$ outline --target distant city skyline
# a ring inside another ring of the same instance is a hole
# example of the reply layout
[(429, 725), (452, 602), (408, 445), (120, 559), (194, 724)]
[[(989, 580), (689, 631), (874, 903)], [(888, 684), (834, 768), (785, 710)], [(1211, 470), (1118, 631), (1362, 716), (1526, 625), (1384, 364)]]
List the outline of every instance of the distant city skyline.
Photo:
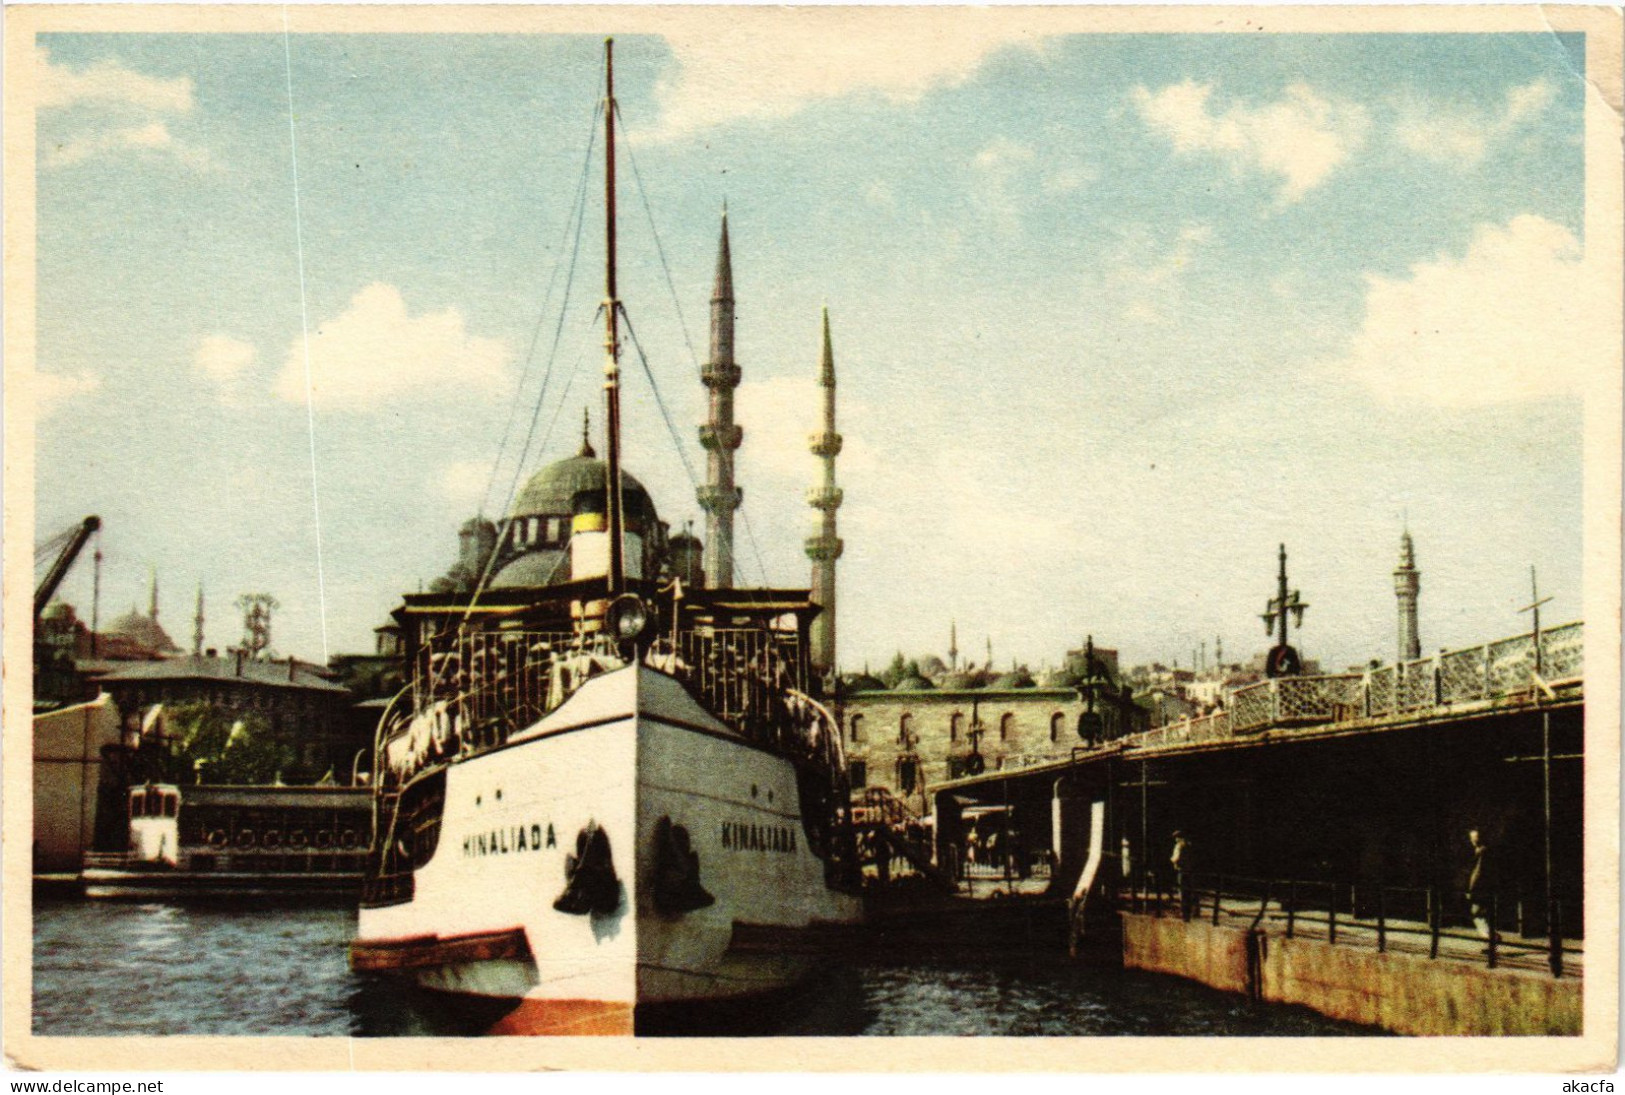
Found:
[[(837, 20), (751, 21), (734, 37), (618, 35), (617, 85), (637, 171), (622, 159), (623, 294), (691, 466), (703, 477), (704, 339), (720, 212), (727, 201), (738, 324), (738, 582), (806, 587), (807, 490), (820, 480), (806, 437), (818, 424), (819, 309), (827, 302), (840, 389), (840, 651), (844, 670), (946, 650), (951, 619), (963, 650), (1039, 668), (1093, 637), (1129, 664), (1180, 661), (1218, 636), (1235, 662), (1271, 645), (1259, 617), (1274, 592), (1277, 543), (1311, 608), (1293, 643), (1330, 670), (1396, 654), (1394, 573), (1405, 528), (1415, 540), (1422, 653), (1528, 630), (1529, 566), (1537, 566), (1551, 624), (1582, 616), (1584, 381), (1618, 360), (1581, 318), (1608, 306), (1593, 272), (1612, 257), (1585, 248), (1584, 41), (1578, 34), (1034, 35), (995, 19), (983, 40), (906, 51), (885, 35), (841, 55)], [(598, 409), (601, 215), (594, 167), (572, 299), (530, 460), (516, 479), (515, 452), (541, 383), (572, 241), (563, 237), (592, 123), (602, 36), (47, 33), (39, 38), (36, 541), (94, 512), (104, 517), (103, 625), (161, 582), (161, 619), (189, 636), (197, 585), (208, 593), (207, 646), (239, 641), (238, 594), (275, 594), (274, 650), (308, 659), (365, 649), (393, 606), (455, 561), (457, 526), (480, 510), (499, 518), (511, 484), (575, 450), (583, 405)], [(634, 351), (627, 354), (627, 461), (675, 532), (704, 518)], [(89, 620), (89, 554), (59, 592)], [(318, 585), (311, 475), (314, 451), (325, 589)], [(298, 152), (298, 228), (290, 146), (289, 84)], [(662, 251), (683, 311), (678, 325), (662, 270)], [(306, 317), (313, 400), (305, 403)], [(661, 233), (651, 240), (640, 181)]]

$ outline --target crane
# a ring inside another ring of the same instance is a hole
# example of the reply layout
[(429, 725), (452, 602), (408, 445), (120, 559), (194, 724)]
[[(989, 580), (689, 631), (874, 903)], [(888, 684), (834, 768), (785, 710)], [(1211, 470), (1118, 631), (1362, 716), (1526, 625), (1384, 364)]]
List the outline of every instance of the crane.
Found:
[(101, 519), (95, 515), (86, 517), (72, 533), (66, 544), (37, 588), (34, 599), (33, 615), (36, 622), (86, 543), (101, 527)]

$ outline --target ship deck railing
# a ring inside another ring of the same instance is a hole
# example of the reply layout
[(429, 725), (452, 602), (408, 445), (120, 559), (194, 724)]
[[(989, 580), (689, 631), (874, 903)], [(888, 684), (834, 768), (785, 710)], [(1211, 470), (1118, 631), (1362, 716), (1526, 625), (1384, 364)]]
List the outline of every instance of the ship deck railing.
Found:
[(84, 853), (82, 863), (83, 869), (139, 872), (168, 871), (184, 874), (188, 873), (259, 874), (267, 873), (334, 874), (356, 874), (364, 870), (366, 849), (238, 849), (190, 848), (182, 847), (174, 864), (142, 858), (134, 852), (93, 851)]
[[(401, 787), (420, 771), (460, 756), (495, 747), (558, 707), (586, 681), (625, 663), (607, 638), (579, 641), (567, 631), (498, 631), (469, 632), (425, 648), (418, 658), (412, 683), (396, 700), (410, 704), (409, 712), (392, 703), (380, 725), (377, 786)], [(645, 653), (645, 663), (677, 678), (720, 720), (748, 738), (793, 751), (798, 743), (782, 738), (785, 726), (803, 722), (805, 713), (787, 709), (785, 698), (803, 694), (800, 640), (795, 632), (746, 627), (687, 631), (655, 641)]]

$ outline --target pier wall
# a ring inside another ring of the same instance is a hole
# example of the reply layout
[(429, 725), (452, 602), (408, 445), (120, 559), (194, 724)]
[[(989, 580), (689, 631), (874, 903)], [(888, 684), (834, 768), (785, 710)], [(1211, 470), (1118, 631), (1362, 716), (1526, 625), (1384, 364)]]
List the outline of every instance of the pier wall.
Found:
[(1583, 987), (1579, 978), (1555, 978), (1525, 971), (1495, 970), (1467, 963), (1330, 945), (1326, 941), (1261, 934), (1254, 936), (1250, 955), (1249, 932), (1196, 920), (1123, 913), (1125, 967), (1176, 975), (1265, 1001), (1305, 1005), (1327, 1016), (1409, 1035), (1580, 1035)]

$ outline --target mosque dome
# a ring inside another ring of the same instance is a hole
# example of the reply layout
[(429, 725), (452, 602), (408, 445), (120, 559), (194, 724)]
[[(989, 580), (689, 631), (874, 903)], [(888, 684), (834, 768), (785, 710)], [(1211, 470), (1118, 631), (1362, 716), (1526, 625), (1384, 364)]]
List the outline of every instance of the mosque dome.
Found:
[(911, 674), (901, 679), (892, 690), (902, 692), (913, 692), (933, 690), (935, 686), (928, 680), (916, 674)]
[(885, 691), (886, 687), (883, 682), (867, 673), (857, 673), (844, 678), (842, 684), (845, 691), (850, 692)]
[(942, 680), (942, 688), (950, 690), (967, 690), (983, 688), (985, 681), (983, 674), (975, 670), (965, 669), (948, 673)]
[(1024, 667), (999, 676), (991, 685), (992, 689), (1005, 690), (1030, 688), (1035, 687), (1035, 683), (1031, 675)]
[(490, 579), (491, 588), (533, 588), (550, 585), (569, 576), (569, 565), (566, 551), (562, 548), (531, 550), (515, 557)]
[(159, 653), (172, 653), (180, 651), (155, 618), (140, 614), (133, 606), (130, 612), (116, 619), (110, 626), (108, 634), (124, 638), (141, 647)]
[[(535, 588), (572, 580), (571, 548), (572, 520), (582, 510), (602, 511), (607, 481), (607, 464), (596, 456), (584, 426), (580, 450), (574, 455), (552, 463), (535, 472), (517, 495), (509, 512), (502, 542), (495, 545), (497, 567), (490, 583), (493, 588)], [(628, 562), (627, 572), (634, 576), (658, 574), (668, 558), (665, 532), (648, 492), (637, 479), (622, 469), (622, 498), (628, 535), (641, 538), (642, 546)], [(466, 567), (477, 572), (486, 553), (482, 549)], [(472, 542), (475, 533), (465, 530), (464, 541)]]
[[(517, 496), (509, 514), (510, 518), (533, 517), (567, 517), (572, 515), (575, 498), (583, 492), (601, 492), (606, 489), (607, 463), (598, 459), (585, 435), (580, 450), (573, 456), (555, 462), (537, 471), (526, 483)], [(622, 496), (628, 522), (654, 522), (657, 517), (652, 501), (642, 484), (622, 468)]]

